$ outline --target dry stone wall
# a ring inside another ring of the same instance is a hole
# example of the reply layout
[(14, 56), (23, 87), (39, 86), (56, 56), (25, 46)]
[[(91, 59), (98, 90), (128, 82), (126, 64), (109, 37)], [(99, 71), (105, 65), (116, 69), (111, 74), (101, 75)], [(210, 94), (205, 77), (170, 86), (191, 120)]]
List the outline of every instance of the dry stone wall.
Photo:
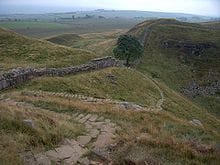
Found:
[(71, 74), (75, 74), (83, 72), (86, 72), (94, 70), (98, 70), (109, 67), (119, 67), (123, 66), (123, 63), (111, 57), (103, 57), (105, 58), (100, 58), (91, 60), (91, 61), (86, 64), (75, 66), (63, 68), (42, 68), (38, 69), (30, 68), (20, 68), (12, 69), (12, 70), (5, 73), (0, 74), (0, 90), (1, 90), (17, 86), (18, 85), (28, 81), (34, 78), (44, 76), (63, 76)]

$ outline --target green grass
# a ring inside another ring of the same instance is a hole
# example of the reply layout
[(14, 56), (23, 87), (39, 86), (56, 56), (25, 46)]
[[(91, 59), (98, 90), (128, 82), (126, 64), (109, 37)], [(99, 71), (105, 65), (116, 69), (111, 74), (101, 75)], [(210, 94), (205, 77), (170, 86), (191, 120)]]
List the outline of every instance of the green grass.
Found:
[[(150, 158), (156, 162), (163, 162), (163, 164), (182, 164), (186, 162), (189, 164), (205, 164), (217, 162), (218, 160), (216, 153), (213, 148), (218, 142), (220, 138), (219, 134), (220, 122), (214, 117), (208, 114), (206, 114), (198, 107), (188, 100), (183, 98), (177, 93), (163, 85), (159, 85), (166, 94), (166, 100), (163, 111), (157, 113), (155, 112), (139, 112), (116, 110), (111, 106), (103, 104), (86, 104), (75, 99), (68, 100), (62, 97), (46, 96), (48, 98), (32, 95), (25, 95), (24, 92), (22, 96), (12, 93), (11, 96), (24, 101), (29, 102), (38, 107), (50, 110), (54, 112), (60, 113), (71, 114), (72, 109), (79, 109), (80, 113), (96, 113), (101, 116), (108, 118), (119, 125), (122, 129), (116, 139), (120, 142), (114, 151), (114, 161), (123, 164), (123, 160), (129, 155), (133, 155), (133, 158), (138, 160)], [(195, 117), (203, 123), (203, 127), (194, 126), (189, 123), (190, 120)], [(148, 133), (150, 137), (137, 140), (137, 138), (142, 133)], [(200, 151), (203, 145), (207, 149), (204, 153)]]
[(8, 30), (0, 29), (0, 33), (1, 37), (0, 42), (0, 52), (1, 50), (0, 59), (0, 70), (6, 70), (11, 68), (20, 67), (25, 67), (29, 66), (36, 67), (62, 67), (81, 64), (87, 62), (91, 59), (99, 56), (93, 53), (80, 49), (72, 49), (67, 47), (55, 45), (48, 42), (34, 39), (25, 37), (17, 34)]
[(87, 50), (92, 52), (101, 56), (106, 56), (113, 55), (112, 52), (112, 50), (114, 46), (116, 43), (118, 37), (122, 34), (126, 32), (125, 30), (113, 30), (113, 31), (98, 33), (91, 33), (79, 35), (75, 34), (63, 34), (55, 36), (49, 37), (50, 38), (45, 38), (46, 40), (56, 44), (67, 46), (74, 48), (77, 48)]
[(119, 100), (135, 102), (141, 104), (151, 106), (155, 105), (160, 98), (160, 94), (155, 85), (150, 79), (143, 78), (140, 74), (135, 71), (124, 68), (109, 68), (103, 70), (94, 72), (65, 77), (45, 78), (36, 79), (26, 85), (27, 89), (35, 90), (39, 90), (61, 92), (76, 93), (95, 97), (104, 98), (110, 98)]
[(61, 34), (63, 35), (54, 36), (46, 39), (46, 40), (56, 44), (67, 46), (71, 47), (74, 43), (81, 39), (81, 37), (79, 35), (75, 34)]
[(20, 34), (22, 34), (31, 37), (39, 38), (43, 38), (61, 34), (70, 33), (81, 34), (99, 32), (103, 32), (115, 30), (120, 29), (128, 29), (132, 27), (143, 19), (139, 20), (137, 19), (117, 18), (101, 19), (95, 18), (91, 18), (93, 19), (78, 19), (67, 21), (56, 21), (55, 23), (54, 19), (50, 21), (47, 20), (43, 21), (36, 22), (32, 21), (20, 21), (0, 22), (0, 27), (10, 29)]
[[(218, 109), (218, 100), (215, 96), (206, 98), (202, 97), (194, 100), (197, 104), (184, 97), (176, 91), (180, 89), (182, 85), (193, 77), (199, 77), (194, 73), (190, 71), (195, 68), (199, 70), (198, 66), (194, 66), (187, 64), (183, 64), (176, 55), (180, 55), (177, 50), (166, 51), (159, 46), (160, 40), (164, 38), (189, 39), (196, 43), (203, 40), (218, 42), (218, 33), (209, 31), (195, 24), (187, 24), (170, 21), (160, 24), (153, 28), (149, 38), (151, 41), (146, 48), (144, 57), (136, 68), (142, 72), (157, 79), (157, 83), (164, 94), (165, 100), (162, 106), (163, 110), (159, 112), (143, 112), (125, 111), (108, 104), (85, 103), (77, 99), (69, 99), (47, 95), (43, 97), (22, 92), (28, 90), (39, 90), (57, 92), (64, 92), (72, 94), (79, 94), (101, 98), (109, 98), (118, 100), (134, 102), (149, 107), (154, 106), (161, 97), (157, 88), (151, 79), (145, 77), (137, 71), (133, 69), (123, 68), (109, 68), (98, 71), (62, 77), (42, 77), (31, 81), (15, 89), (4, 92), (4, 97), (10, 97), (11, 99), (28, 103), (41, 109), (26, 108), (5, 102), (1, 102), (0, 107), (0, 122), (5, 124), (0, 125), (0, 164), (6, 164), (6, 162), (13, 164), (21, 164), (19, 156), (19, 152), (27, 148), (37, 152), (47, 148), (54, 147), (61, 140), (66, 137), (73, 138), (84, 132), (84, 127), (71, 118), (71, 114), (76, 112), (85, 113), (93, 113), (110, 119), (122, 128), (118, 133), (116, 138), (119, 143), (115, 148), (113, 157), (115, 162), (123, 164), (126, 157), (130, 155), (136, 159), (146, 159), (154, 162), (164, 164), (218, 164), (219, 158), (214, 148), (220, 142), (220, 120), (214, 115), (219, 111), (212, 111)], [(45, 41), (41, 41), (23, 37), (8, 31), (0, 30), (2, 37), (0, 41), (1, 55), (1, 66), (5, 69), (21, 65), (27, 66), (28, 65), (40, 67), (47, 65), (57, 67), (78, 64), (86, 61), (93, 57), (100, 56), (106, 53), (103, 50), (99, 51), (105, 45), (110, 51), (114, 44), (102, 43), (109, 40), (115, 40), (120, 33), (99, 33), (80, 35), (76, 42), (72, 41), (74, 47), (88, 50), (87, 51), (58, 46)], [(37, 128), (32, 130), (21, 121), (28, 118), (33, 120), (36, 124)], [(189, 123), (194, 119), (200, 120), (203, 126), (195, 126)], [(137, 139), (142, 133), (148, 133), (150, 138)], [(213, 53), (211, 49), (208, 55)], [(218, 66), (217, 60), (214, 66)], [(70, 36), (71, 39), (77, 36)], [(93, 52), (98, 52), (95, 56)], [(208, 35), (213, 37), (208, 38)]]
[(16, 22), (0, 22), (0, 26), (1, 28), (14, 29), (21, 29), (38, 28), (42, 28), (47, 29), (45, 28), (53, 29), (62, 28), (66, 28), (71, 27), (66, 24), (57, 23), (53, 22), (40, 22), (28, 21), (30, 22), (26, 21), (18, 21)]
[[(32, 90), (41, 90), (45, 91), (62, 92), (82, 94), (88, 96), (98, 97), (103, 98), (110, 98), (119, 100), (128, 101), (134, 102), (149, 107), (155, 106), (156, 102), (160, 99), (160, 95), (154, 83), (150, 79), (146, 79), (136, 71), (124, 68), (109, 68), (101, 71), (94, 72), (59, 78), (44, 78), (36, 79), (27, 84), (24, 88)], [(165, 96), (165, 101), (162, 106), (165, 111), (170, 113), (174, 116), (188, 122), (194, 119), (197, 119), (201, 121), (207, 129), (212, 130), (214, 129), (219, 131), (219, 122), (217, 118), (211, 115), (204, 109), (185, 98), (169, 88), (166, 85), (159, 83), (159, 85)], [(219, 136), (215, 135), (216, 139)]]
[(193, 100), (198, 104), (199, 104), (207, 109), (208, 112), (214, 115), (218, 114), (216, 115), (220, 116), (220, 100), (219, 96), (207, 96), (205, 97), (198, 97)]
[[(148, 28), (148, 34), (146, 40), (145, 51), (144, 55), (137, 66), (137, 69), (142, 72), (155, 78), (157, 78), (162, 81), (171, 88), (179, 92), (181, 91), (182, 87), (186, 85), (189, 81), (193, 80), (203, 81), (202, 78), (203, 76), (207, 76), (210, 70), (213, 72), (218, 73), (220, 72), (219, 68), (220, 60), (218, 55), (220, 46), (220, 30), (211, 30), (202, 25), (196, 24), (184, 23), (173, 20), (160, 19), (162, 20), (147, 21), (136, 26), (128, 32), (134, 35), (140, 39), (144, 36), (145, 29)], [(189, 55), (189, 61), (185, 57), (187, 56), (184, 52), (179, 49), (172, 48), (166, 49), (161, 45), (162, 41), (166, 40), (170, 39), (174, 40), (195, 43), (213, 43), (216, 47), (206, 51), (200, 56), (193, 55)], [(217, 106), (209, 106), (209, 112), (217, 113)], [(209, 100), (209, 104), (215, 104), (215, 98), (212, 102), (210, 97)], [(197, 103), (203, 106), (203, 101), (198, 99)]]

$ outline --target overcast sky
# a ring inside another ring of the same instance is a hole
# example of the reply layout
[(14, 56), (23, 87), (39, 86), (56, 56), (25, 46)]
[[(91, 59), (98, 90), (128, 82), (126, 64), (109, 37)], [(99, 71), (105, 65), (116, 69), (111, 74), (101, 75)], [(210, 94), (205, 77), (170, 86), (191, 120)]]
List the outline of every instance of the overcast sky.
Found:
[(98, 8), (110, 9), (133, 10), (153, 11), (170, 12), (176, 12), (196, 14), (203, 15), (212, 16), (216, 16), (220, 17), (220, 0), (131, 0), (133, 1), (125, 0), (0, 0), (0, 9), (4, 6), (8, 6), (12, 7), (15, 6), (20, 6), (20, 7), (29, 5), (39, 7), (45, 6), (48, 7), (48, 6), (56, 8), (61, 7), (67, 7), (80, 8), (80, 7), (89, 9), (89, 8), (93, 9)]

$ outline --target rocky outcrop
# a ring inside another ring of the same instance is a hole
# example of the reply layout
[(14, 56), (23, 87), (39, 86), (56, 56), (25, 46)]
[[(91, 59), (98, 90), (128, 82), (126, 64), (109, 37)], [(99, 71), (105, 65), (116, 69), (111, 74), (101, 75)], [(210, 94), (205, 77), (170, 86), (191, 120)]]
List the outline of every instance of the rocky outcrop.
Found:
[(200, 81), (196, 80), (193, 80), (191, 81), (186, 85), (182, 88), (181, 92), (185, 95), (190, 98), (194, 98), (198, 96), (208, 96), (218, 94), (220, 91), (220, 83), (219, 74), (217, 73), (209, 72), (209, 74), (201, 78)]
[(179, 49), (183, 52), (188, 55), (193, 55), (198, 56), (202, 54), (208, 49), (212, 48), (216, 48), (216, 46), (212, 43), (194, 43), (185, 41), (181, 41), (169, 39), (168, 40), (162, 41), (161, 45), (162, 45), (163, 48), (172, 48)]
[(182, 89), (182, 93), (187, 96), (193, 98), (197, 96), (203, 96), (214, 95), (220, 91), (220, 82), (219, 80), (215, 82), (213, 82), (210, 84), (206, 86), (203, 86), (196, 82), (197, 81), (192, 81)]
[(45, 76), (63, 76), (71, 74), (75, 74), (83, 72), (89, 72), (87, 71), (97, 70), (109, 67), (118, 67), (123, 66), (122, 62), (115, 59), (111, 57), (105, 57), (103, 58), (95, 59), (90, 61), (89, 63), (80, 65), (79, 66), (75, 66), (63, 68), (42, 68), (38, 69), (30, 68), (22, 68), (12, 69), (12, 70), (5, 73), (0, 74), (0, 90), (6, 89), (12, 87), (14, 87), (18, 85), (28, 81), (36, 77)]

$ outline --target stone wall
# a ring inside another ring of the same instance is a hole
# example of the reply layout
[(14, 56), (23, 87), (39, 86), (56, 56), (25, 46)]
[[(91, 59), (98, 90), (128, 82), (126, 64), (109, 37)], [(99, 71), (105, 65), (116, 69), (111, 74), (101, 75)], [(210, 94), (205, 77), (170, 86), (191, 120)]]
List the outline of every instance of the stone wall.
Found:
[(30, 68), (17, 68), (2, 74), (0, 74), (0, 90), (1, 90), (17, 86), (18, 85), (28, 81), (34, 78), (42, 76), (63, 76), (71, 74), (75, 74), (94, 70), (98, 70), (109, 67), (119, 67), (123, 66), (122, 62), (115, 59), (111, 57), (103, 57), (105, 58), (101, 58), (92, 60), (86, 64), (64, 68), (42, 68), (38, 69)]

